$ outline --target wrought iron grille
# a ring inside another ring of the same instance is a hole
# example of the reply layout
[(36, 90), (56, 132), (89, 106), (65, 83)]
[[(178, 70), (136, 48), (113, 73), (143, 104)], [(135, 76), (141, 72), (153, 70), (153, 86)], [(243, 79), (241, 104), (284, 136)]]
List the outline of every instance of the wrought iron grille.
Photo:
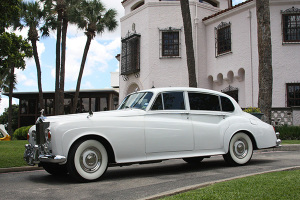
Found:
[(281, 12), (282, 14), (282, 20), (283, 38), (283, 42), (300, 42), (300, 9), (298, 9), (293, 7), (291, 8)]
[(179, 31), (172, 31), (170, 32), (162, 32), (162, 56), (179, 56)]
[(140, 35), (136, 34), (133, 34), (126, 38), (122, 39), (122, 43), (121, 60), (121, 75), (127, 75), (139, 72), (140, 70)]
[(230, 23), (228, 23), (222, 22), (219, 26), (215, 28), (216, 32), (216, 54), (218, 55), (223, 54), (229, 52), (231, 52), (231, 30)]
[(234, 87), (230, 85), (229, 86), (222, 90), (220, 91), (230, 96), (234, 99), (235, 99), (237, 103), (239, 102), (238, 93), (238, 88)]

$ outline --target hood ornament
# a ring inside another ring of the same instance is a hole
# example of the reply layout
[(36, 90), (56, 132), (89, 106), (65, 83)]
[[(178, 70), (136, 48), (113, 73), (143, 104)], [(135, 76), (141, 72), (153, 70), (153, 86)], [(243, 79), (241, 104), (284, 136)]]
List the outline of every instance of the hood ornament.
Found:
[(43, 116), (44, 112), (44, 109), (43, 109), (39, 112), (41, 113), (40, 118), (39, 116), (36, 122), (36, 124), (43, 123), (43, 122), (45, 119), (44, 114)]

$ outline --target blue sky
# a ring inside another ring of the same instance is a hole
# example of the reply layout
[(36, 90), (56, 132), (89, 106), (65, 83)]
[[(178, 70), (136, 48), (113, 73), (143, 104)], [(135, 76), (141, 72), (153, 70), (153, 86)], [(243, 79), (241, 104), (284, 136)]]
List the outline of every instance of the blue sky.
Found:
[[(105, 32), (101, 35), (97, 35), (91, 44), (86, 63), (83, 77), (81, 85), (81, 89), (93, 89), (110, 88), (110, 72), (118, 71), (118, 62), (115, 57), (120, 51), (121, 38), (120, 31), (120, 21), (119, 26), (114, 32)], [(79, 69), (84, 47), (85, 47), (86, 37), (83, 30), (76, 29), (76, 26), (71, 24), (68, 29), (67, 39), (66, 62), (66, 71), (65, 90), (74, 90), (76, 86)], [(48, 38), (40, 38), (37, 44), (42, 71), (42, 83), (43, 91), (54, 91), (55, 87), (55, 55), (56, 33), (52, 32)], [(24, 71), (18, 70), (16, 71), (17, 79), (17, 83), (15, 92), (21, 92), (38, 91), (37, 84), (36, 69), (34, 58), (26, 60), (26, 68)], [(117, 17), (119, 22), (120, 17), (124, 16), (124, 10), (121, 4), (121, 0), (101, 0), (107, 8), (112, 8), (116, 9), (118, 13)], [(4, 108), (8, 107), (8, 97), (1, 95), (0, 110), (0, 116), (3, 112)], [(21, 31), (17, 31), (16, 33), (22, 35), (25, 39), (27, 36), (28, 28)], [(233, 5), (243, 2), (244, 0), (233, 0)], [(18, 104), (18, 99), (13, 99), (13, 104)]]

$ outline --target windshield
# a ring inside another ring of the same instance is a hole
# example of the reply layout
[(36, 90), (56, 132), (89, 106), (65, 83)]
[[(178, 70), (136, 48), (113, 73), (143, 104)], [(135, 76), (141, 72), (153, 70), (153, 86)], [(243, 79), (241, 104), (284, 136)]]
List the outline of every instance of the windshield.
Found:
[(119, 110), (129, 108), (133, 108), (145, 110), (149, 103), (153, 95), (153, 93), (151, 92), (142, 92), (140, 93), (134, 93), (126, 97), (121, 104), (118, 109)]

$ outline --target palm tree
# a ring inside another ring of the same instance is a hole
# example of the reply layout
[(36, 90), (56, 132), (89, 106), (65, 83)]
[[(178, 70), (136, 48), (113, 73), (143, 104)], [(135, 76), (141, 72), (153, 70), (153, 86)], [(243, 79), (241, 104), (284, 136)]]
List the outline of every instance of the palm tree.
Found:
[[(56, 54), (56, 69), (55, 92), (55, 114), (64, 114), (64, 93), (65, 71), (65, 63), (66, 47), (66, 43), (67, 29), (69, 21), (73, 21), (72, 18), (77, 18), (79, 13), (75, 12), (80, 1), (81, 0), (41, 0), (44, 4), (44, 9), (47, 13), (46, 22), (47, 26), (49, 25), (53, 29), (57, 29)], [(44, 34), (49, 34), (46, 30)], [(74, 17), (71, 15), (75, 13)]]
[(262, 111), (265, 115), (266, 122), (271, 123), (271, 118), (272, 96), (273, 77), (272, 64), (272, 49), (271, 40), (270, 19), (270, 15), (269, 0), (256, 0), (257, 23), (258, 29), (257, 27), (258, 35), (258, 42), (259, 64), (259, 94), (258, 105)]
[(23, 24), (29, 28), (28, 34), (28, 38), (31, 42), (33, 49), (33, 53), (36, 65), (37, 71), (38, 88), (39, 94), (39, 99), (40, 109), (44, 109), (43, 93), (42, 89), (41, 74), (41, 69), (37, 48), (37, 44), (36, 44), (39, 39), (38, 32), (37, 28), (38, 28), (41, 21), (43, 17), (43, 12), (40, 8), (37, 2), (22, 2), (21, 7), (21, 19), (23, 23), (20, 24), (19, 26), (21, 29), (25, 26)]
[(197, 87), (196, 73), (195, 70), (195, 61), (193, 43), (192, 32), (191, 17), (190, 13), (189, 0), (180, 0), (182, 17), (183, 19), (184, 30), (185, 38), (186, 49), (187, 63), (188, 71), (189, 83), (189, 87)]
[(103, 33), (106, 28), (109, 31), (114, 31), (117, 26), (117, 22), (116, 18), (117, 12), (113, 9), (106, 10), (102, 3), (98, 0), (94, 0), (90, 1), (82, 1), (80, 6), (82, 18), (78, 20), (78, 24), (79, 28), (83, 28), (86, 30), (85, 34), (87, 37), (87, 39), (82, 59), (79, 73), (77, 83), (75, 95), (71, 112), (75, 113), (77, 106), (78, 99), (80, 88), (83, 73), (87, 56), (92, 39), (96, 36), (96, 33)]

